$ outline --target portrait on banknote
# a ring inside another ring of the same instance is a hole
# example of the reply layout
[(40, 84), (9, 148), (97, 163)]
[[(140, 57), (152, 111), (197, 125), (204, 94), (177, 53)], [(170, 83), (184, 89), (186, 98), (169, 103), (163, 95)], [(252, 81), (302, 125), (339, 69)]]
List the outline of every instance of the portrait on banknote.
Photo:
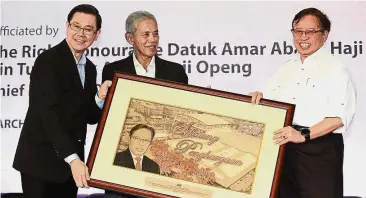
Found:
[(127, 75), (119, 73), (114, 78), (112, 88), (108, 94), (101, 121), (98, 126), (97, 130), (87, 163), (91, 173), (90, 185), (99, 188), (132, 193), (138, 195), (157, 197), (221, 197), (225, 196), (236, 197), (273, 197), (277, 189), (277, 182), (281, 169), (283, 148), (278, 147), (273, 143), (271, 134), (276, 130), (291, 123), (295, 105), (263, 99), (259, 105), (251, 105), (249, 96), (148, 78)]

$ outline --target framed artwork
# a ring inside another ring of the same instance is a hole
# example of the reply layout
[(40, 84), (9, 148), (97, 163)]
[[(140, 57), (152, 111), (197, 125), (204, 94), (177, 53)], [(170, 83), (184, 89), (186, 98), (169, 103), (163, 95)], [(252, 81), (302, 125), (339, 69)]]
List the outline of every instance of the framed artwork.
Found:
[(102, 118), (97, 128), (87, 163), (90, 173), (89, 185), (98, 188), (129, 193), (149, 197), (238, 197), (252, 198), (275, 197), (281, 168), (284, 148), (274, 144), (272, 139), (274, 131), (292, 123), (295, 105), (281, 102), (262, 99), (259, 105), (250, 104), (251, 97), (222, 91), (144, 77), (119, 73), (115, 73), (112, 86), (109, 91), (103, 109)]

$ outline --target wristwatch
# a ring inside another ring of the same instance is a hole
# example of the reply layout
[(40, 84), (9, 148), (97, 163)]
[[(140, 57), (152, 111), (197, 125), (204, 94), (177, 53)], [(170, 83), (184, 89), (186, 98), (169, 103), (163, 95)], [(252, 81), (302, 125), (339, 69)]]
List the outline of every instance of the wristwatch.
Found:
[(305, 142), (309, 141), (310, 139), (310, 132), (309, 128), (304, 128), (300, 129), (300, 131), (301, 135), (305, 138)]

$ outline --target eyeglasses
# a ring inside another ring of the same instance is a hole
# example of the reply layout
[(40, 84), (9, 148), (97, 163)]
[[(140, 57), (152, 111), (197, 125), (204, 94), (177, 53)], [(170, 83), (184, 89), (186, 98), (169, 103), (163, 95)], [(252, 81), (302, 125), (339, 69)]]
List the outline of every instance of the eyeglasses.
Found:
[(90, 35), (88, 36), (94, 35), (96, 31), (92, 28), (90, 27), (86, 27), (82, 28), (80, 25), (73, 23), (68, 25), (70, 26), (69, 27), (74, 31), (79, 32), (80, 30), (84, 30), (82, 31), (86, 34), (84, 35)]
[(304, 30), (306, 31), (295, 29), (291, 29), (291, 33), (292, 32), (294, 36), (299, 37), (301, 37), (305, 32), (305, 36), (312, 36), (319, 32), (323, 32), (325, 30), (319, 29), (321, 30)]
[(130, 137), (136, 141), (138, 140), (144, 144), (147, 144), (151, 142), (151, 140), (149, 139), (143, 139), (136, 136), (134, 136)]

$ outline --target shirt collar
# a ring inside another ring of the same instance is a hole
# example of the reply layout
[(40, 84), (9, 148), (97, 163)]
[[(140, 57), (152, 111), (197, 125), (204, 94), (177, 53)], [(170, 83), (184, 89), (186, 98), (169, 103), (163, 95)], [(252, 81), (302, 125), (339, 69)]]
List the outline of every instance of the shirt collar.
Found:
[(82, 54), (79, 61), (77, 59), (74, 54), (72, 49), (71, 48), (69, 44), (68, 45), (72, 53), (75, 60), (75, 63), (78, 65), (85, 65), (87, 61), (86, 58), (85, 53)]
[[(129, 150), (133, 159), (134, 163), (136, 160), (137, 155), (136, 157), (131, 150)], [(140, 162), (141, 164), (144, 156), (144, 155), (142, 155), (140, 156), (141, 160)]]
[[(322, 55), (327, 51), (323, 48), (325, 47), (323, 46), (320, 48), (315, 52), (311, 55), (307, 57), (306, 56), (304, 63), (307, 60), (315, 60), (321, 57), (322, 57)], [(296, 61), (301, 61), (300, 56), (300, 54), (297, 54), (294, 59)]]
[(324, 53), (325, 53), (325, 51), (324, 47), (319, 48), (315, 53), (314, 53), (306, 58), (304, 62), (307, 61), (311, 61), (316, 60), (322, 58)]
[(86, 57), (84, 53), (83, 52), (82, 56), (81, 56), (79, 61), (78, 62), (75, 56), (74, 57), (75, 61), (77, 64), (78, 65), (85, 65), (87, 60), (86, 61)]
[[(135, 69), (140, 68), (144, 68), (142, 64), (139, 64), (141, 63), (137, 60), (136, 55), (137, 54), (133, 53), (133, 61), (135, 68)], [(153, 56), (150, 62), (147, 67), (147, 71), (149, 69), (151, 69), (155, 68), (155, 56)]]
[[(307, 64), (320, 59), (325, 56), (323, 55), (326, 54), (326, 51), (323, 45), (321, 48), (320, 48), (314, 53), (306, 58), (305, 58), (303, 63), (305, 64), (305, 63)], [(300, 54), (296, 54), (296, 56), (294, 56), (293, 61), (293, 62), (297, 62), (301, 63)]]

